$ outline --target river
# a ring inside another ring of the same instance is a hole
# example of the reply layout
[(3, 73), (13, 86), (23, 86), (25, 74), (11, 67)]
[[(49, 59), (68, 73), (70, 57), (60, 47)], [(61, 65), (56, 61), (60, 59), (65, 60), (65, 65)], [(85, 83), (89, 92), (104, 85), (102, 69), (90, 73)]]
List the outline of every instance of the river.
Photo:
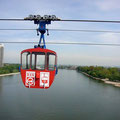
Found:
[(46, 90), (42, 89), (30, 89), (26, 88), (23, 86), (21, 78), (19, 74), (17, 75), (10, 76), (0, 77), (0, 120), (120, 120), (120, 88), (115, 87), (95, 80), (93, 80), (80, 73), (79, 73), (74, 70), (59, 70), (59, 74), (57, 75), (53, 84), (50, 88)]

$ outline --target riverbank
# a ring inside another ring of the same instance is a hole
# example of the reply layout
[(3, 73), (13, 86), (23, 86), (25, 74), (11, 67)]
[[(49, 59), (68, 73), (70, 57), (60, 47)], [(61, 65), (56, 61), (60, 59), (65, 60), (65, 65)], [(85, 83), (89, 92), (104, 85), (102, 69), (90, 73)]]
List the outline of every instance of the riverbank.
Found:
[(120, 87), (120, 82), (118, 82), (108, 81), (110, 80), (106, 78), (106, 79), (97, 78), (90, 75), (84, 72), (80, 72), (83, 74), (93, 79), (102, 81), (103, 82), (107, 84), (110, 84), (117, 87)]
[(0, 67), (0, 75), (2, 75), (7, 74), (5, 75), (9, 74), (8, 75), (12, 73), (16, 73), (19, 72), (19, 64), (4, 64), (4, 66), (2, 67)]
[(15, 73), (4, 74), (0, 74), (0, 77), (13, 75), (20, 74), (20, 72), (17, 72)]

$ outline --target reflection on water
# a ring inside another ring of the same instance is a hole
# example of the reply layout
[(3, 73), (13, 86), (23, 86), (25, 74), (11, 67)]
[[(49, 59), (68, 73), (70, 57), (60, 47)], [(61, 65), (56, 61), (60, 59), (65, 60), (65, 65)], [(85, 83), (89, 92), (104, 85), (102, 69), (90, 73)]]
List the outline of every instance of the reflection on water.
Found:
[(31, 120), (65, 120), (67, 119), (74, 120), (78, 119), (79, 120), (120, 120), (120, 115), (119, 113), (120, 109), (119, 104), (120, 106), (120, 88), (113, 87), (113, 86), (102, 83), (100, 83), (85, 76), (72, 70), (59, 70), (59, 74), (57, 75), (53, 84), (50, 88), (46, 90), (40, 89), (29, 89), (24, 87), (22, 83), (20, 75), (8, 76), (4, 77), (0, 77), (0, 120), (14, 120), (18, 119)]

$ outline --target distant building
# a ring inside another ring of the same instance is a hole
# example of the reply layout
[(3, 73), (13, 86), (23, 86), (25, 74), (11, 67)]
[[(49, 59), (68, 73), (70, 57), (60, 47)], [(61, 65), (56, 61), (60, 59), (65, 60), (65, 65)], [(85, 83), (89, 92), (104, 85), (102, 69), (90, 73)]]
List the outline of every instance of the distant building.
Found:
[(4, 66), (3, 65), (3, 58), (4, 52), (4, 48), (3, 44), (0, 44), (0, 67)]

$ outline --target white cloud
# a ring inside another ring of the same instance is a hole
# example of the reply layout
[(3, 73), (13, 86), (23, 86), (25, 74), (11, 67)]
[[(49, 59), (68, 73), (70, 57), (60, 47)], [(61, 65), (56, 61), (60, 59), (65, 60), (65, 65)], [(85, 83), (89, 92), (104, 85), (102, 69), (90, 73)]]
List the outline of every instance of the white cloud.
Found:
[(119, 34), (109, 33), (104, 33), (99, 35), (98, 34), (98, 39), (100, 39), (102, 43), (120, 43), (120, 38)]
[(86, 54), (82, 55), (84, 54), (72, 54), (72, 57), (69, 53), (68, 55), (59, 55), (58, 63), (62, 64), (66, 64), (81, 65), (92, 65), (107, 66), (115, 66), (120, 65), (119, 63), (120, 59), (120, 57), (117, 58), (119, 59), (113, 58), (112, 58), (108, 56), (105, 57), (105, 56), (96, 55), (92, 54), (91, 55), (89, 54), (90, 55)]
[(96, 3), (96, 4), (100, 9), (104, 11), (115, 10), (120, 9), (120, 1), (118, 0), (98, 0)]
[(8, 50), (10, 51), (5, 50), (4, 55), (4, 63), (20, 63), (20, 50), (19, 52), (14, 50)]

